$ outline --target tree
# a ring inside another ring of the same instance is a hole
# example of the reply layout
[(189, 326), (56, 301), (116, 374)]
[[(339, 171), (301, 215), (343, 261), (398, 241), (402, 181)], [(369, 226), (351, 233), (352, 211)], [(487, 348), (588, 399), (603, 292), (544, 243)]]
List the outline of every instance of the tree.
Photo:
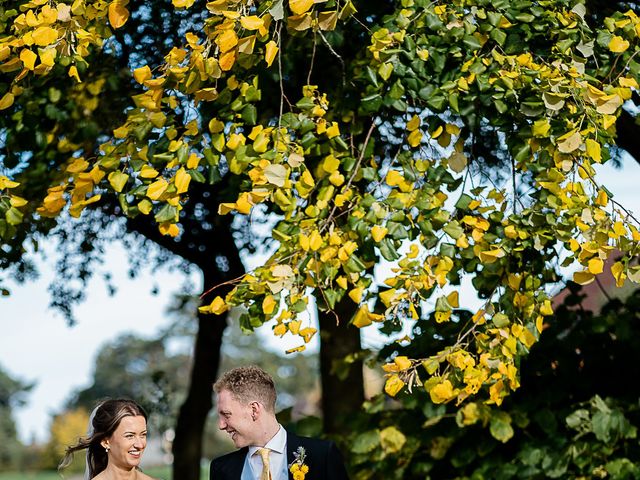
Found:
[(24, 447), (18, 438), (13, 414), (15, 408), (23, 405), (26, 396), (34, 385), (12, 377), (0, 367), (0, 469), (12, 469), (20, 467)]
[[(53, 470), (57, 468), (65, 453), (67, 447), (77, 442), (79, 438), (86, 435), (89, 416), (88, 411), (83, 408), (71, 409), (54, 416), (51, 423), (49, 440), (40, 453), (40, 468)], [(78, 454), (70, 467), (71, 471), (82, 471), (85, 466), (84, 456)]]
[[(265, 211), (280, 220), (270, 232), (277, 248), (268, 262), (238, 279), (216, 264), (206, 284), (222, 286), (200, 312), (221, 314), (240, 304), (248, 310), (239, 321), (247, 330), (271, 322), (275, 335), (299, 335), (300, 351), (316, 332), (300, 320), (314, 294), (325, 324), (352, 322), (322, 347), (336, 346), (343, 337), (354, 347), (358, 328), (378, 321), (387, 333), (420, 318), (431, 318), (442, 350), (422, 359), (398, 355), (388, 365), (387, 393), (394, 395), (424, 382), (434, 403), (480, 399), (499, 406), (518, 385), (518, 363), (538, 339), (545, 318), (553, 313), (545, 287), (559, 279), (559, 263), (578, 265), (574, 280), (583, 284), (594, 280), (614, 247), (623, 253), (611, 269), (618, 283), (638, 280), (640, 269), (630, 261), (638, 252), (638, 222), (599, 185), (594, 167), (616, 153), (616, 126), (624, 104), (638, 87), (636, 13), (610, 10), (608, 17), (590, 16), (584, 4), (561, 0), (512, 2), (476, 0), (435, 3), (419, 0), (365, 2), (292, 0), (194, 2), (174, 0), (175, 9), (203, 19), (202, 28), (185, 33), (186, 44), (174, 46), (158, 63), (134, 64), (133, 77), (140, 86), (122, 124), (87, 155), (78, 148), (52, 170), (60, 177), (37, 191), (20, 184), (20, 171), (3, 181), (6, 251), (21, 252), (23, 233), (43, 217), (57, 217), (65, 207), (75, 216), (115, 191), (120, 202), (112, 212), (130, 217), (134, 226), (153, 216), (166, 245), (191, 234), (186, 221), (192, 211), (198, 223), (228, 226), (214, 240), (231, 244), (230, 218)], [(58, 5), (55, 12), (33, 3), (22, 4), (26, 13), (5, 15), (15, 34), (3, 40), (5, 82), (0, 107), (16, 115), (24, 111), (26, 82), (91, 75), (91, 56), (114, 29), (126, 28), (130, 13), (124, 0), (107, 3)], [(468, 318), (455, 315), (461, 281), (469, 281), (486, 304)], [(390, 261), (394, 274), (381, 283), (374, 278), (374, 270)], [(207, 181), (218, 185), (215, 200), (198, 193)], [(70, 21), (83, 35), (66, 38)], [(193, 209), (193, 198), (202, 198), (201, 207)], [(194, 372), (194, 377), (207, 378), (210, 372)], [(218, 331), (210, 344), (220, 344)]]
[[(488, 479), (537, 478), (600, 478), (633, 479), (639, 475), (637, 431), (639, 390), (637, 384), (628, 384), (628, 367), (637, 361), (638, 333), (637, 311), (640, 294), (638, 289), (625, 300), (613, 299), (597, 314), (579, 307), (585, 296), (578, 284), (570, 283), (571, 294), (552, 316), (546, 319), (544, 334), (521, 364), (521, 387), (498, 409), (479, 401), (466, 404), (463, 408), (430, 402), (428, 393), (421, 389), (412, 395), (399, 395), (394, 409), (384, 408), (384, 395), (367, 404), (361, 427), (348, 440), (360, 478), (484, 478)], [(438, 351), (440, 345), (424, 335), (422, 339), (401, 352), (408, 355), (428, 355)], [(422, 319), (415, 327), (432, 334), (432, 325)], [(380, 353), (385, 358), (389, 351)]]

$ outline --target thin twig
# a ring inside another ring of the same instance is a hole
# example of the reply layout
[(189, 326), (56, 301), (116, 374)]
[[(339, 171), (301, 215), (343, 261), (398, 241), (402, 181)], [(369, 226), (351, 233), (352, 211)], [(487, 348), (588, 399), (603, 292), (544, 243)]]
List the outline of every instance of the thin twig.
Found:
[(313, 42), (313, 48), (312, 53), (307, 80), (306, 84), (309, 85), (311, 84), (311, 78), (314, 65), (317, 47), (317, 34), (314, 33)]
[[(364, 157), (369, 141), (374, 130), (376, 126), (374, 119), (365, 138), (365, 139), (360, 155), (351, 175), (347, 183), (342, 190), (346, 192), (350, 187), (359, 169)], [(327, 228), (333, 218), (335, 212), (338, 207), (334, 204), (331, 212), (322, 226), (319, 231), (321, 233)]]

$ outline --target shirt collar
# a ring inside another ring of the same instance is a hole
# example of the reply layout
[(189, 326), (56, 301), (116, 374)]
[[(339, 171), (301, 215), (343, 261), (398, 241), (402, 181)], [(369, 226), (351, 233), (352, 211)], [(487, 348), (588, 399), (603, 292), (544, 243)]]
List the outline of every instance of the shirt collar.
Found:
[(286, 431), (280, 424), (279, 428), (275, 435), (266, 443), (264, 447), (254, 446), (249, 446), (249, 456), (253, 456), (260, 448), (267, 448), (277, 453), (281, 454), (285, 454), (287, 436)]

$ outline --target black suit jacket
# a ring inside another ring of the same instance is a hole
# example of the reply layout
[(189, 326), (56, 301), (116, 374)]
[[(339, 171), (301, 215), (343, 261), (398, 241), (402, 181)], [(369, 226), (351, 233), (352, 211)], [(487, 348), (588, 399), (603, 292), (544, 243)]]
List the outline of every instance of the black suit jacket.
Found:
[[(334, 442), (323, 440), (298, 436), (287, 431), (287, 466), (294, 460), (294, 452), (302, 445), (306, 453), (305, 464), (310, 468), (304, 480), (349, 480), (342, 456)], [(240, 480), (246, 456), (248, 451), (248, 446), (244, 448), (217, 458), (211, 462), (210, 475), (210, 480)], [(289, 472), (289, 479), (294, 478)]]

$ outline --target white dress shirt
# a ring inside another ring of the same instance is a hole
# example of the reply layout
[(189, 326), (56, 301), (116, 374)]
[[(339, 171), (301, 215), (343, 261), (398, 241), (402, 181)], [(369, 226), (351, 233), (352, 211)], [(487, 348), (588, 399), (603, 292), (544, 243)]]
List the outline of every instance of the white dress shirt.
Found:
[[(287, 445), (287, 434), (285, 429), (280, 424), (279, 429), (272, 439), (263, 448), (270, 448), (269, 459), (272, 480), (288, 480), (288, 470), (286, 449)], [(258, 450), (263, 447), (255, 446), (250, 446), (245, 460), (241, 476), (241, 480), (260, 480), (263, 464)]]

